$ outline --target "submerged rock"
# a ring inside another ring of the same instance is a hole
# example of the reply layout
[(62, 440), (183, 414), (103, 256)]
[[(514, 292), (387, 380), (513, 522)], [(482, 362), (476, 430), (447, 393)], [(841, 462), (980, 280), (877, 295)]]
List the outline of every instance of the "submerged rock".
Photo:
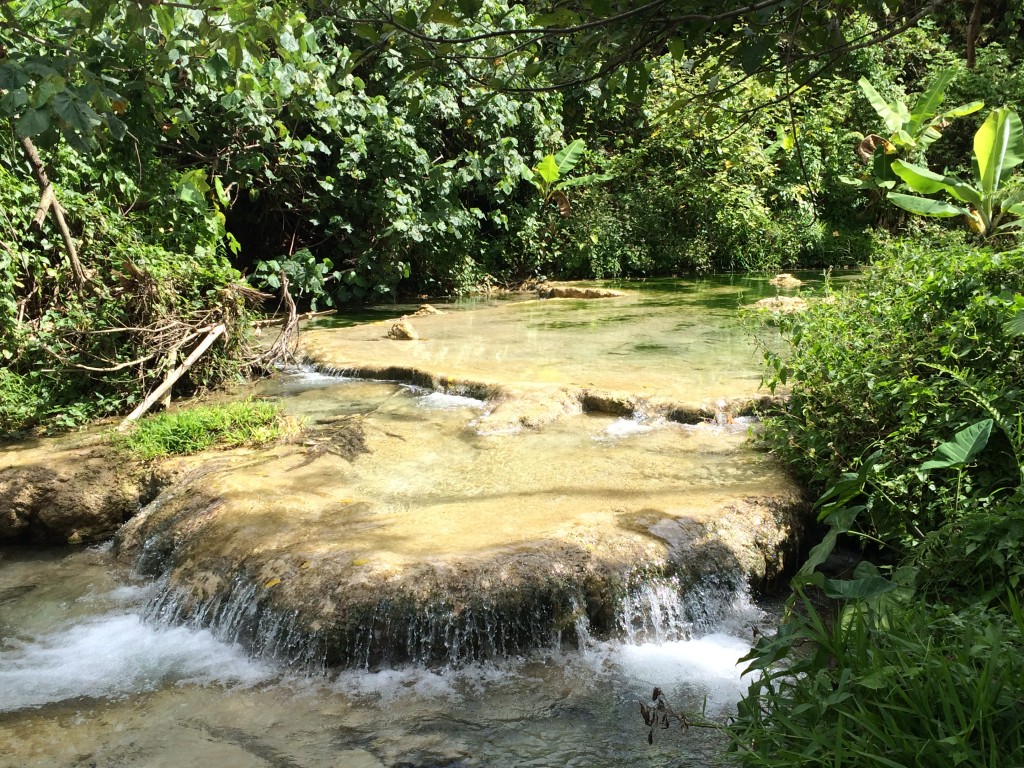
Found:
[(751, 305), (754, 309), (784, 313), (791, 313), (800, 312), (806, 310), (809, 305), (806, 299), (799, 297), (777, 296), (762, 299)]
[(611, 289), (598, 288), (570, 285), (543, 283), (537, 287), (539, 297), (543, 299), (561, 298), (588, 299), (614, 298), (625, 296), (624, 292)]
[(429, 304), (423, 304), (410, 316), (419, 317), (433, 315), (441, 315), (445, 313)]

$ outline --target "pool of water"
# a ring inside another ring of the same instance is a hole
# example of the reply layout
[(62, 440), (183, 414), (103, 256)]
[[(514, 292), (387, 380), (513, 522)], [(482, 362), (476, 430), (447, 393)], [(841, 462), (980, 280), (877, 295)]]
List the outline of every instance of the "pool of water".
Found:
[[(387, 307), (317, 321), (304, 336), (305, 353), (324, 366), (341, 370), (394, 367), (414, 368), (438, 377), (510, 387), (567, 387), (631, 393), (689, 404), (757, 394), (762, 374), (762, 359), (750, 332), (753, 321), (745, 321), (740, 309), (779, 292), (766, 278), (722, 276), (700, 280), (657, 280), (611, 284), (625, 294), (616, 298), (531, 300), (530, 294), (436, 305), (446, 313), (409, 319), (421, 338), (412, 342), (387, 339), (390, 321), (398, 310), (414, 311), (414, 306)], [(804, 296), (822, 292), (825, 283), (822, 274), (805, 274)]]

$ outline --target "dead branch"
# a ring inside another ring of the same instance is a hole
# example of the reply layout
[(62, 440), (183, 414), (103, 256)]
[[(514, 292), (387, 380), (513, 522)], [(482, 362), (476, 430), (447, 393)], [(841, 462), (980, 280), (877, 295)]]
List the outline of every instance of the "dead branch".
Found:
[(280, 274), (281, 284), (280, 289), (282, 302), (287, 310), (286, 321), (280, 335), (268, 351), (259, 357), (256, 362), (265, 365), (272, 365), (276, 363), (288, 364), (294, 362), (298, 346), (298, 317), (295, 304), (288, 289), (288, 280), (283, 270)]
[(86, 275), (79, 259), (76, 247), (61, 206), (57, 198), (40, 157), (30, 137), (23, 137), (21, 141), (24, 153), (30, 164), (41, 191), (41, 200), (33, 224), (37, 221), (40, 228), (48, 210), (52, 210), (56, 224), (61, 234), (72, 270), (77, 291), (80, 292), (87, 281)]
[(124, 419), (118, 427), (118, 431), (124, 431), (135, 421), (143, 415), (157, 402), (167, 394), (178, 379), (193, 366), (196, 362), (227, 329), (226, 325), (222, 323), (214, 327), (182, 364), (169, 373), (162, 383), (130, 414)]

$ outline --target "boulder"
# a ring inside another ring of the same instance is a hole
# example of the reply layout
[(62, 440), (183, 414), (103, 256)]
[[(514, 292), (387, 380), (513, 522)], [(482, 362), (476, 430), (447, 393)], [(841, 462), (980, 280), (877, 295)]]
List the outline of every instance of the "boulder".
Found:
[(769, 284), (776, 287), (784, 289), (794, 289), (803, 285), (803, 282), (789, 273), (781, 273), (769, 280)]
[(89, 439), (81, 443), (74, 436), (33, 441), (6, 452), (0, 465), (0, 542), (22, 540), (42, 543), (81, 544), (98, 542), (109, 538), (153, 494), (159, 484), (145, 468), (126, 461), (100, 439)]
[(387, 334), (388, 338), (396, 340), (419, 340), (419, 335), (407, 318), (402, 317), (391, 326)]

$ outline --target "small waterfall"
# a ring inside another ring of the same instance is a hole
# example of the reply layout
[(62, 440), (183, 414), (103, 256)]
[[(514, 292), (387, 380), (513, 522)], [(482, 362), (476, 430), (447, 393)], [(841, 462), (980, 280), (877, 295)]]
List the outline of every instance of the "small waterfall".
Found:
[(619, 603), (616, 619), (618, 633), (628, 644), (659, 643), (687, 640), (713, 630), (726, 620), (753, 611), (748, 588), (740, 574), (711, 573), (703, 575), (695, 584), (684, 585), (678, 576), (650, 578), (636, 581)]
[(470, 663), (525, 656), (534, 650), (591, 649), (598, 638), (618, 639), (630, 645), (688, 640), (716, 629), (726, 619), (751, 611), (746, 585), (740, 575), (708, 574), (689, 586), (678, 576), (630, 576), (611, 605), (596, 604), (595, 592), (589, 591), (590, 601), (581, 585), (551, 583), (546, 588), (487, 594), (462, 602), (441, 595), (425, 601), (392, 596), (370, 604), (348, 605), (340, 616), (320, 616), (313, 620), (299, 609), (278, 610), (269, 591), (239, 574), (225, 591), (203, 601), (165, 581), (145, 611), (146, 618), (158, 624), (211, 630), (218, 639), (247, 648), (254, 658), (269, 659), (314, 675), (332, 667), (373, 670), (409, 664), (453, 669)]
[(235, 576), (227, 591), (208, 600), (199, 602), (170, 586), (168, 579), (163, 580), (157, 593), (144, 610), (144, 618), (166, 626), (184, 625), (192, 629), (211, 629), (219, 640), (248, 648), (252, 657), (266, 659), (311, 672), (318, 672), (325, 667), (325, 644), (321, 635), (300, 625), (298, 611), (275, 612), (260, 595), (266, 592), (241, 576)]
[(581, 647), (590, 641), (590, 631), (581, 591), (570, 585), (487, 595), (461, 603), (443, 596), (425, 601), (389, 597), (372, 604), (349, 605), (340, 617), (322, 617), (316, 622), (299, 610), (278, 611), (266, 589), (236, 575), (226, 591), (200, 601), (189, 592), (176, 588), (166, 578), (144, 612), (147, 620), (167, 626), (184, 625), (193, 629), (210, 629), (219, 640), (245, 646), (255, 658), (269, 659), (315, 675), (329, 666), (373, 670), (411, 663), (431, 667), (458, 667), (469, 663), (517, 657), (538, 649), (556, 649), (564, 646)]

